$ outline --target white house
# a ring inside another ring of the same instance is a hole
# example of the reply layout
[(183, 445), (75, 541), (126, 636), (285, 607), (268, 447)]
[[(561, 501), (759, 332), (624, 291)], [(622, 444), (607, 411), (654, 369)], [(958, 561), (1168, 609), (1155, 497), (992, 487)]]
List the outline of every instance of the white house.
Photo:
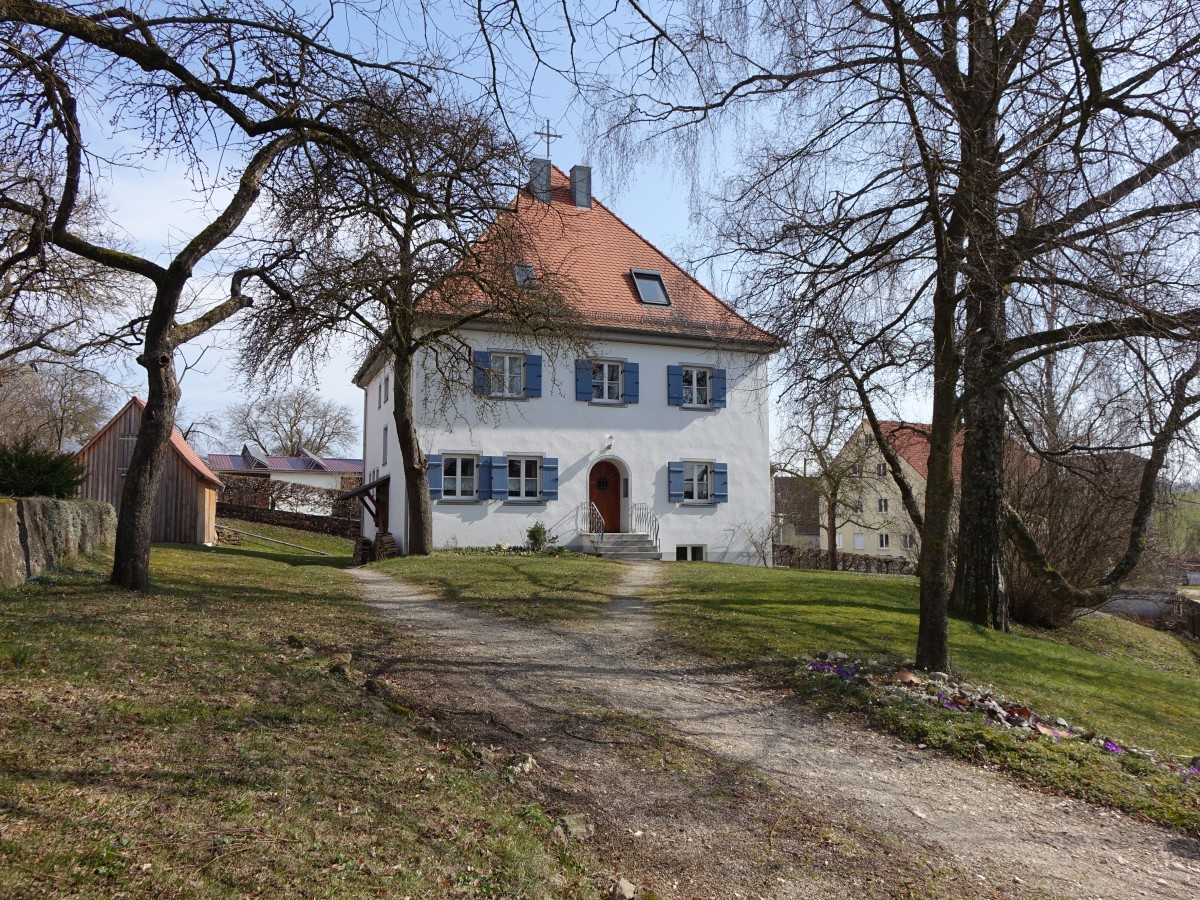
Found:
[[(535, 161), (529, 192), (515, 208), (545, 224), (534, 224), (537, 259), (570, 274), (594, 352), (586, 359), (557, 359), (484, 326), (461, 332), (475, 357), (475, 390), (493, 398), (485, 414), (430, 412), (415, 378), (422, 448), (428, 457), (435, 547), (524, 544), (528, 528), (540, 520), (563, 545), (592, 552), (762, 564), (747, 535), (769, 524), (772, 504), (768, 430), (768, 358), (779, 340), (748, 323), (590, 195), (590, 170), (577, 165), (569, 177), (546, 161)], [(405, 484), (392, 416), (389, 361), (377, 352), (359, 369), (354, 382), (365, 390), (363, 536), (391, 533), (402, 553), (407, 543)]]

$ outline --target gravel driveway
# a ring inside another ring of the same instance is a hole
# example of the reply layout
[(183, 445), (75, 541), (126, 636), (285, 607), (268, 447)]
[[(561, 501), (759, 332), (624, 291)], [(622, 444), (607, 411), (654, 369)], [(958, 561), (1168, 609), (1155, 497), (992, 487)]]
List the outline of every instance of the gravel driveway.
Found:
[[(528, 789), (589, 809), (597, 820), (598, 851), (613, 858), (614, 873), (653, 887), (663, 897), (774, 897), (887, 896), (903, 884), (921, 896), (1047, 896), (1121, 899), (1145, 896), (1194, 900), (1200, 896), (1200, 841), (1080, 801), (1040, 794), (983, 769), (897, 743), (895, 739), (808, 711), (776, 691), (672, 651), (656, 635), (651, 613), (639, 598), (662, 572), (659, 563), (630, 564), (620, 594), (599, 624), (577, 629), (549, 628), (505, 621), (462, 609), (371, 569), (354, 569), (368, 604), (414, 636), (424, 656), (403, 660), (397, 670), (449, 719), (507, 737), (505, 747), (533, 753), (553, 789), (530, 777)], [(711, 777), (698, 787), (663, 763), (659, 772), (646, 769), (645, 758), (615, 759), (621, 740), (590, 740), (562, 722), (612, 713), (657, 724), (682, 746), (706, 757), (710, 772), (723, 767), (739, 788), (714, 790)]]

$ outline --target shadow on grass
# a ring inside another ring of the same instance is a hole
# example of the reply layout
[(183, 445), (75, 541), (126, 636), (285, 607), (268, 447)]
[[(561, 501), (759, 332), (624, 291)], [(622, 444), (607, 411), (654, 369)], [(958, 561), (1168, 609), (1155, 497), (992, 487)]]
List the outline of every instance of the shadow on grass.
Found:
[(322, 556), (318, 554), (284, 550), (276, 551), (255, 548), (226, 546), (210, 547), (193, 544), (163, 544), (158, 545), (176, 552), (261, 559), (297, 567), (310, 566), (344, 569), (351, 565), (351, 557), (347, 555)]

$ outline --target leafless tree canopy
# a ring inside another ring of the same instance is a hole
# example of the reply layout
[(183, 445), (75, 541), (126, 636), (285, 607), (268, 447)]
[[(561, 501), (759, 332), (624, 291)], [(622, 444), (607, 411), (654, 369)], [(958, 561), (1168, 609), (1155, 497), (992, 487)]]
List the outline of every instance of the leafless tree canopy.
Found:
[[(125, 587), (147, 587), (150, 514), (180, 395), (175, 366), (176, 350), (251, 304), (249, 289), (267, 279), (278, 258), (278, 244), (249, 241), (247, 221), (265, 184), (296, 171), (311, 146), (335, 147), (402, 192), (416, 190), (396, 168), (344, 128), (347, 108), (372, 109), (374, 84), (419, 85), (439, 63), (415, 52), (409, 60), (391, 61), (350, 53), (336, 35), (360, 10), (348, 3), (308, 12), (287, 3), (241, 0), (216, 5), (168, 2), (129, 8), (98, 2), (69, 4), (60, 0), (8, 0), (0, 5), (0, 100), (9, 123), (0, 206), (11, 225), (5, 237), (4, 284), (21, 284), (20, 298), (39, 295), (21, 281), (29, 271), (44, 281), (57, 259), (137, 279), (146, 289), (146, 304), (112, 336), (141, 349), (136, 360), (147, 371), (147, 405), (124, 487), (112, 580)], [(138, 168), (143, 154), (181, 163), (195, 187), (197, 200), (209, 210), (207, 223), (162, 254), (141, 255), (111, 239), (101, 189), (113, 170)], [(192, 280), (199, 272), (222, 288), (205, 292)], [(67, 304), (53, 321), (78, 319)], [(53, 303), (66, 303), (52, 287)]]
[[(721, 248), (741, 275), (745, 298), (773, 328), (793, 336), (787, 372), (796, 387), (857, 396), (868, 406), (912, 389), (933, 396), (930, 462), (920, 563), (923, 626), (918, 656), (923, 665), (945, 664), (944, 611), (949, 582), (953, 441), (964, 430), (962, 494), (955, 595), (982, 622), (1005, 624), (998, 583), (1002, 519), (1020, 530), (1003, 509), (1001, 466), (1010, 375), (1037, 360), (1090, 343), (1153, 338), (1158, 360), (1171, 357), (1197, 334), (1195, 246), (1200, 12), (1186, 0), (1131, 4), (1108, 0), (961, 0), (813, 0), (799, 3), (687, 4), (654, 20), (638, 6), (613, 13), (608, 35), (615, 60), (607, 80), (590, 84), (601, 109), (597, 124), (624, 145), (673, 136), (684, 158), (695, 157), (734, 124), (742, 172), (729, 181), (711, 216)], [(1191, 392), (1169, 376), (1158, 394), (1161, 422), (1141, 421), (1138, 441), (1146, 454), (1188, 419), (1173, 403)]]
[(0, 442), (7, 443), (29, 437), (40, 447), (51, 450), (68, 450), (89, 440), (108, 419), (120, 395), (118, 388), (97, 372), (62, 365), (42, 363), (15, 367), (0, 388)]
[(247, 402), (228, 407), (224, 412), (222, 434), (228, 444), (251, 443), (269, 455), (298, 456), (303, 449), (321, 457), (354, 450), (359, 436), (358, 417), (350, 405), (322, 397), (309, 389), (296, 388), (266, 393)]

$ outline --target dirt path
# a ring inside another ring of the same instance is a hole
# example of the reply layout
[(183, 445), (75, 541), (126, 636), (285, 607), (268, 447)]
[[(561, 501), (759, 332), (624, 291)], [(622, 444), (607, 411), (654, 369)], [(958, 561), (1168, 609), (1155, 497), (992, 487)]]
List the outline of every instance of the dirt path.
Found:
[(990, 896), (1038, 896), (1096, 898), (1164, 897), (1190, 900), (1200, 896), (1200, 842), (1084, 803), (1025, 790), (994, 774), (804, 710), (776, 692), (670, 652), (655, 635), (650, 612), (638, 598), (662, 571), (654, 564), (634, 564), (602, 623), (579, 631), (509, 623), (458, 608), (372, 570), (355, 570), (368, 602), (415, 637), (428, 655), (399, 660), (387, 675), (457, 727), (514, 751), (533, 753), (539, 764), (525, 787), (563, 809), (584, 808), (596, 821), (598, 850), (622, 875), (667, 897)]

